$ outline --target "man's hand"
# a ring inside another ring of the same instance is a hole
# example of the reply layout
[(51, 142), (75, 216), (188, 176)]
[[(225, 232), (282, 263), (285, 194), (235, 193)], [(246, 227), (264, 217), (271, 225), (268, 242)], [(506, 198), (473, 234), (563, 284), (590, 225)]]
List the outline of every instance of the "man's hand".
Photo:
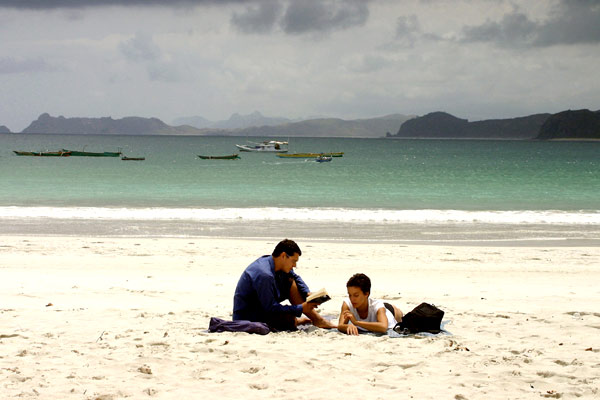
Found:
[(307, 314), (316, 308), (317, 308), (318, 305), (315, 303), (305, 302), (303, 303), (302, 304), (302, 310), (304, 314)]

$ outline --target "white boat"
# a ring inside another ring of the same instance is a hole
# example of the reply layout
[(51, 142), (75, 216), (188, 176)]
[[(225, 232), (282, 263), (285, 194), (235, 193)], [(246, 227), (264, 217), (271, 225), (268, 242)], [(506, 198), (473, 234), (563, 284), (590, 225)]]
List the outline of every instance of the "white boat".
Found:
[(265, 141), (261, 143), (254, 143), (250, 141), (251, 145), (244, 145), (236, 144), (236, 146), (240, 151), (251, 152), (265, 152), (286, 153), (288, 150), (288, 141), (280, 141), (272, 140), (270, 141)]
[(332, 157), (330, 156), (319, 155), (315, 160), (315, 161), (320, 163), (325, 162), (330, 162), (332, 161)]

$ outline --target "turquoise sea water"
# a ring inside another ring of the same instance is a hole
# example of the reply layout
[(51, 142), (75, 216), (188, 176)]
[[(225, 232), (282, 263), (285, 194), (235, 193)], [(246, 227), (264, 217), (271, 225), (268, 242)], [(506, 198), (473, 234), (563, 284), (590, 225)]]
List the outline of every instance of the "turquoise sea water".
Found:
[[(600, 142), (557, 142), (421, 140), (290, 138), (290, 152), (344, 151), (344, 157), (325, 163), (296, 159), (280, 159), (273, 154), (240, 152), (241, 160), (200, 160), (197, 154), (220, 155), (236, 153), (235, 144), (246, 143), (245, 137), (206, 137), (51, 135), (12, 134), (0, 136), (0, 218), (15, 225), (36, 219), (72, 220), (76, 219), (158, 221), (162, 224), (177, 221), (221, 221), (226, 225), (238, 221), (305, 221), (324, 224), (333, 223), (383, 224), (389, 233), (394, 224), (443, 224), (480, 222), (496, 224), (582, 224), (589, 227), (600, 223)], [(12, 150), (44, 151), (62, 148), (91, 151), (114, 151), (120, 148), (127, 156), (146, 156), (145, 162), (124, 162), (117, 158), (68, 157), (64, 158), (20, 157), (13, 155)]]

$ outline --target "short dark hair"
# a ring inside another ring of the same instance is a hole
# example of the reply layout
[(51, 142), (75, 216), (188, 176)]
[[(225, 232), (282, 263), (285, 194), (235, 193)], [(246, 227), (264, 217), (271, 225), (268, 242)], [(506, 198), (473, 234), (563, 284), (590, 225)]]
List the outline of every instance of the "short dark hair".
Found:
[(303, 255), (298, 245), (292, 240), (288, 239), (283, 239), (285, 240), (280, 241), (277, 245), (273, 251), (272, 256), (277, 257), (285, 252), (289, 256), (293, 256), (296, 252), (299, 256)]
[(370, 293), (371, 287), (371, 283), (370, 278), (366, 275), (362, 273), (357, 273), (352, 276), (348, 281), (346, 285), (348, 287), (356, 287), (360, 288), (363, 293)]

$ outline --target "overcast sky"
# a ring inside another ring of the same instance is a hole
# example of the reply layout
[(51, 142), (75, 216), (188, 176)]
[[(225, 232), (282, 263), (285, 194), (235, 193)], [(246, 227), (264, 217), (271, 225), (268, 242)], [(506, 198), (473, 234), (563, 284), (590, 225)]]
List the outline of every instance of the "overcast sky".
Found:
[(0, 0), (0, 124), (19, 132), (43, 112), (67, 117), (138, 116), (159, 118), (168, 123), (181, 116), (202, 116), (211, 120), (227, 119), (233, 113), (247, 114), (256, 110), (270, 117), (301, 118), (318, 115), (349, 119), (379, 116), (394, 113), (422, 115), (434, 111), (444, 111), (469, 120), (512, 117), (581, 108), (600, 109), (600, 0), (284, 0)]

